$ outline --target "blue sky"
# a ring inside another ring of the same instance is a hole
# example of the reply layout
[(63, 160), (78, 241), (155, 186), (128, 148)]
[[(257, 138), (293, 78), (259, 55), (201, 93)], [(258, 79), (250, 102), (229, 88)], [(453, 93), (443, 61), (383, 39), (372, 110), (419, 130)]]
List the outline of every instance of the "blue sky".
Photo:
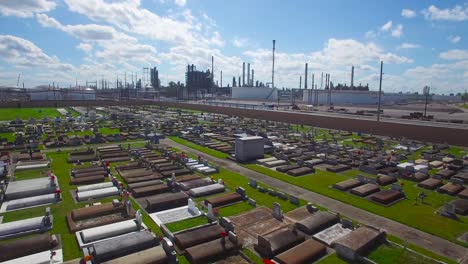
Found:
[(384, 60), (384, 78), (383, 87), (385, 91), (421, 91), (424, 85), (430, 85), (435, 93), (459, 93), (468, 88), (468, 2), (458, 1), (298, 1), (270, 1), (160, 0), (26, 0), (20, 1), (0, 0), (0, 85), (16, 85), (18, 73), (22, 74), (21, 82), (27, 87), (55, 82), (67, 87), (77, 82), (82, 85), (88, 80), (106, 79), (113, 82), (118, 78), (123, 79), (126, 71), (128, 78), (133, 73), (141, 77), (143, 67), (158, 66), (163, 85), (170, 81), (184, 81), (185, 66), (192, 62), (199, 69), (211, 68), (211, 56), (215, 55), (215, 80), (219, 80), (220, 71), (223, 70), (223, 84), (231, 83), (232, 77), (242, 75), (242, 61), (250, 62), (259, 81), (267, 82), (271, 80), (271, 41), (276, 38), (277, 46), (275, 84), (279, 87), (298, 87), (300, 75), (304, 75), (304, 63), (309, 62), (309, 74), (318, 76), (323, 72), (330, 73), (332, 83), (349, 83), (351, 65), (355, 66), (355, 83), (368, 83), (373, 90), (378, 89), (379, 61)]

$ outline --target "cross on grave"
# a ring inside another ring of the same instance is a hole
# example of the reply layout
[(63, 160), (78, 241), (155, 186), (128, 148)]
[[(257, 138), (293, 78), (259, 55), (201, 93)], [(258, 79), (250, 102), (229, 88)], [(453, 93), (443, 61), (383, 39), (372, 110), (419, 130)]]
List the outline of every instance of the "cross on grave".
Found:
[(418, 197), (421, 201), (421, 203), (424, 203), (424, 199), (428, 196), (427, 195), (425, 192), (420, 192), (418, 195)]

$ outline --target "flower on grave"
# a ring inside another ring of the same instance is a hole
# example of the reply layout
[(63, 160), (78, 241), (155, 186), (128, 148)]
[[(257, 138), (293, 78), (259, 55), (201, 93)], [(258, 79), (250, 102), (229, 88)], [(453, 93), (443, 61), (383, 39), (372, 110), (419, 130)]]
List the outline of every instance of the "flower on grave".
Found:
[(217, 208), (215, 208), (212, 210), (214, 215), (218, 215), (219, 213), (219, 209)]
[(263, 263), (266, 264), (274, 264), (274, 262), (272, 260), (268, 259), (263, 259)]
[(56, 194), (60, 194), (61, 192), (61, 190), (60, 189), (56, 189), (55, 193), (56, 191)]
[(84, 261), (87, 262), (92, 260), (92, 256), (90, 255), (88, 255), (84, 257)]
[(227, 237), (228, 235), (228, 233), (226, 232), (221, 232), (220, 235), (222, 237)]

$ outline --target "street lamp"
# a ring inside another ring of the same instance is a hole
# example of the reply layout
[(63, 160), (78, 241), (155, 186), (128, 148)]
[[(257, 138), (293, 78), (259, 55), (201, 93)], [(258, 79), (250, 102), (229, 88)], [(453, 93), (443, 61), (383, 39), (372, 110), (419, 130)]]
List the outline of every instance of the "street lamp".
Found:
[(430, 87), (429, 86), (425, 86), (423, 89), (423, 93), (425, 96), (425, 105), (424, 114), (424, 118), (426, 118), (427, 110), (428, 99), (430, 91)]

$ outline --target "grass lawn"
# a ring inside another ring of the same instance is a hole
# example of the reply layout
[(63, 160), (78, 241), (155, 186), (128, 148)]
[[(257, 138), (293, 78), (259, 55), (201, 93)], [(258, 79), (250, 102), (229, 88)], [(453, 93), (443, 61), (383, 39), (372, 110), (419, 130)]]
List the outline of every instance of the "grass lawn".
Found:
[[(255, 208), (256, 207), (251, 206), (248, 202), (240, 202), (235, 204), (219, 208), (219, 214), (224, 217), (227, 217), (239, 214), (243, 212), (251, 210)], [(269, 205), (266, 206), (270, 207)]]
[(176, 142), (177, 143), (184, 145), (191, 148), (202, 152), (215, 157), (220, 158), (225, 158), (229, 157), (229, 155), (225, 153), (215, 150), (205, 147), (201, 146), (181, 138), (174, 136), (170, 136), (166, 137)]
[(71, 113), (74, 118), (75, 116), (75, 118), (80, 116), (80, 113), (74, 110), (70, 107), (69, 107), (65, 109), (67, 110), (67, 111)]
[(263, 259), (258, 256), (253, 252), (249, 249), (247, 248), (243, 248), (242, 251), (253, 263), (254, 264), (263, 264)]
[(1, 121), (8, 120), (14, 120), (17, 118), (28, 120), (31, 118), (40, 119), (47, 117), (51, 118), (52, 117), (59, 117), (62, 115), (55, 109), (57, 108), (3, 108), (1, 109), (0, 110), (0, 119)]
[(446, 150), (442, 150), (443, 153), (448, 153), (453, 155), (458, 158), (462, 158), (464, 155), (468, 154), (468, 150), (461, 147), (450, 146), (450, 148)]
[(202, 216), (197, 217), (184, 220), (176, 222), (166, 224), (165, 226), (172, 232), (176, 232), (187, 229), (206, 224), (208, 223), (208, 219), (207, 217), (202, 215)]
[(116, 128), (115, 129), (111, 128), (99, 128), (99, 133), (101, 133), (103, 135), (115, 134), (119, 134), (120, 133), (120, 129)]
[(0, 138), (4, 138), (8, 140), (6, 141), (13, 142), (15, 139), (15, 137), (13, 132), (7, 132), (3, 133), (0, 133)]
[(20, 180), (25, 180), (43, 177), (47, 177), (47, 171), (50, 169), (46, 168), (41, 168), (39, 169), (26, 170), (16, 171), (15, 169), (15, 177), (17, 181)]
[(83, 136), (87, 135), (92, 136), (93, 134), (93, 132), (88, 130), (89, 131), (74, 131), (66, 132), (66, 135), (71, 136), (75, 135), (78, 136)]
[(342, 264), (349, 263), (349, 262), (344, 260), (339, 257), (338, 257), (336, 253), (334, 253), (324, 258), (316, 264), (339, 264), (344, 263)]
[(318, 170), (315, 174), (310, 176), (294, 177), (254, 164), (246, 164), (245, 167), (264, 174), (335, 199), (368, 211), (402, 223), (462, 245), (467, 246), (468, 244), (458, 241), (457, 238), (466, 230), (468, 230), (468, 222), (465, 217), (460, 221), (452, 220), (435, 214), (434, 212), (446, 202), (455, 199), (451, 196), (445, 195), (432, 191), (424, 191), (428, 196), (424, 204), (418, 203), (414, 206), (415, 198), (422, 189), (417, 188), (413, 182), (402, 180), (404, 184), (403, 188), (408, 198), (390, 207), (385, 207), (356, 196), (330, 188), (328, 187), (337, 182), (351, 178), (349, 176)]
[(427, 258), (414, 252), (408, 250), (402, 247), (390, 243), (388, 244), (383, 244), (379, 246), (374, 250), (367, 256), (371, 260), (380, 264), (405, 263), (435, 264), (440, 262)]

